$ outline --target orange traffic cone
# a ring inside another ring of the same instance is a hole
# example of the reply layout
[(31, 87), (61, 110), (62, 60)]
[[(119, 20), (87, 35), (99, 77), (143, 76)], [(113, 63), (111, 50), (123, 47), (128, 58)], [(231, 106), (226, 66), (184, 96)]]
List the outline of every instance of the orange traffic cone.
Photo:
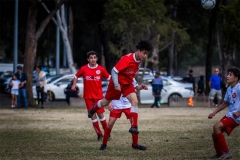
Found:
[(193, 106), (194, 106), (192, 96), (190, 96), (188, 100), (188, 105)]

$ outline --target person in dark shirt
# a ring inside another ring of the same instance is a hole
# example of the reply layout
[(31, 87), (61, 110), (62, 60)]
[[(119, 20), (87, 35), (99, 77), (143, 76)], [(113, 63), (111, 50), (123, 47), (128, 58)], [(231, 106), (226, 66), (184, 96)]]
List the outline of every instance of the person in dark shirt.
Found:
[(193, 70), (189, 70), (189, 72), (186, 78), (185, 77), (185, 82), (188, 82), (193, 84), (193, 91), (195, 94), (195, 78), (193, 76)]
[(66, 96), (66, 101), (70, 106), (70, 97), (79, 97), (79, 94), (78, 96), (79, 92), (79, 89), (77, 85), (76, 84), (76, 89), (74, 90), (71, 89), (73, 84), (73, 79), (69, 85), (68, 83), (68, 85), (64, 90), (64, 92)]
[(155, 76), (155, 77), (152, 81), (152, 93), (154, 97), (154, 102), (151, 106), (152, 109), (155, 105), (156, 107), (157, 108), (161, 107), (159, 103), (158, 105), (158, 103), (161, 98), (161, 92), (163, 88), (163, 81), (161, 75), (159, 71), (156, 71)]
[(205, 98), (204, 87), (204, 77), (205, 76), (201, 75), (199, 80), (198, 83), (197, 95), (196, 93), (195, 98), (200, 95), (204, 96)]
[(17, 72), (15, 73), (17, 77), (17, 79), (21, 82), (21, 86), (19, 88), (19, 93), (17, 97), (17, 108), (21, 108), (21, 96), (23, 99), (24, 103), (24, 107), (27, 108), (28, 108), (28, 102), (26, 90), (26, 85), (28, 78), (27, 80), (27, 76), (23, 71), (23, 67), (19, 65), (18, 67), (17, 65)]

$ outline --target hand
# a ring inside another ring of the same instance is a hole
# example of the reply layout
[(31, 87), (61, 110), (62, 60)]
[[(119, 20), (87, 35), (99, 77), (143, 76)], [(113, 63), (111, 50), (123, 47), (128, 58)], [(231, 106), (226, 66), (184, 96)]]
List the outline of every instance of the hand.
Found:
[(76, 85), (72, 85), (71, 90), (76, 90)]
[(211, 113), (210, 115), (209, 113), (208, 119), (210, 119), (214, 117), (215, 115), (215, 113)]
[(115, 86), (115, 90), (121, 91), (121, 87), (119, 86)]
[(240, 116), (240, 113), (238, 112), (234, 112), (236, 113), (233, 113), (234, 118), (236, 118)]
[(109, 102), (108, 109), (110, 112), (114, 110), (113, 105), (114, 104), (110, 103)]
[(81, 94), (80, 93), (79, 98), (83, 98), (83, 94)]
[(147, 90), (148, 90), (148, 86), (144, 84), (142, 84), (142, 89)]

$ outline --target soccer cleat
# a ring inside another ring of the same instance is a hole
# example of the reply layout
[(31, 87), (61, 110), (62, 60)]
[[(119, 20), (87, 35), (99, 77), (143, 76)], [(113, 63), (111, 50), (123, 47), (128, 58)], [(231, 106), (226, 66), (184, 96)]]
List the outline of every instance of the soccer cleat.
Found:
[(102, 140), (103, 136), (102, 134), (98, 135), (97, 141), (98, 139), (98, 141)]
[(217, 154), (215, 154), (210, 156), (209, 155), (209, 159), (216, 159), (221, 157), (221, 155)]
[(232, 155), (229, 151), (228, 153), (224, 153), (220, 156), (222, 157), (217, 158), (219, 159), (217, 160), (228, 159), (232, 158)]
[(144, 146), (142, 146), (138, 144), (135, 146), (132, 145), (133, 150), (134, 149), (144, 150), (148, 149)]
[(94, 111), (94, 109), (96, 105), (96, 104), (95, 102), (90, 110), (89, 110), (88, 114), (88, 118), (92, 118), (92, 117), (96, 111), (95, 109)]
[(102, 144), (100, 148), (98, 149), (101, 150), (105, 150), (106, 148), (106, 144)]
[(136, 134), (140, 133), (138, 131), (137, 125), (136, 127), (131, 127), (129, 130), (130, 133)]

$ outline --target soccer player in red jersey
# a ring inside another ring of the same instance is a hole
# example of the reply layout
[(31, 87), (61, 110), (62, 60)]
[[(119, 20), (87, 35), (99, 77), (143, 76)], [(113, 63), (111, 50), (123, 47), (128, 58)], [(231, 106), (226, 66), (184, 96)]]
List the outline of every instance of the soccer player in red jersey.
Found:
[[(108, 136), (109, 138), (112, 129), (118, 117), (120, 119), (123, 112), (125, 114), (127, 119), (130, 119), (130, 122), (131, 124), (130, 113), (131, 104), (126, 97), (123, 97), (122, 94), (119, 100), (112, 100), (110, 104), (109, 103), (108, 108), (110, 112), (109, 120), (106, 128), (104, 132), (104, 136), (103, 139), (102, 144), (99, 150), (105, 150), (107, 146)], [(146, 150), (146, 147), (138, 144), (138, 134), (134, 133), (132, 133), (132, 148), (142, 150)], [(135, 89), (139, 90), (144, 89), (148, 89), (147, 86), (142, 85), (138, 85), (135, 80), (133, 84), (135, 88)]]
[(132, 83), (140, 66), (140, 64), (147, 56), (152, 50), (152, 45), (149, 41), (141, 40), (136, 47), (137, 51), (133, 53), (130, 53), (122, 57), (114, 67), (111, 72), (111, 77), (105, 97), (97, 102), (97, 104), (94, 104), (92, 108), (88, 113), (88, 117), (91, 118), (94, 114), (97, 111), (103, 107), (108, 105), (111, 101), (112, 100), (119, 100), (121, 95), (121, 94), (129, 100), (131, 104), (130, 113), (130, 119), (132, 123), (129, 132), (138, 134), (138, 126), (137, 128), (138, 122), (138, 101), (134, 86)]
[[(110, 79), (110, 75), (105, 68), (97, 64), (98, 56), (98, 54), (94, 51), (89, 51), (87, 54), (87, 59), (89, 63), (86, 65), (82, 66), (76, 74), (73, 81), (72, 90), (75, 90), (76, 84), (78, 77), (83, 77), (84, 81), (84, 85), (83, 98), (85, 99), (85, 103), (88, 111), (90, 110), (94, 103), (98, 102), (99, 100), (103, 98), (102, 85), (102, 78)], [(98, 140), (102, 140), (103, 135), (99, 126), (98, 121), (98, 117), (102, 125), (103, 129), (105, 129), (107, 125), (106, 119), (103, 114), (105, 111), (103, 107), (96, 112), (97, 114), (98, 115), (94, 114), (91, 118), (93, 126), (98, 136)]]

